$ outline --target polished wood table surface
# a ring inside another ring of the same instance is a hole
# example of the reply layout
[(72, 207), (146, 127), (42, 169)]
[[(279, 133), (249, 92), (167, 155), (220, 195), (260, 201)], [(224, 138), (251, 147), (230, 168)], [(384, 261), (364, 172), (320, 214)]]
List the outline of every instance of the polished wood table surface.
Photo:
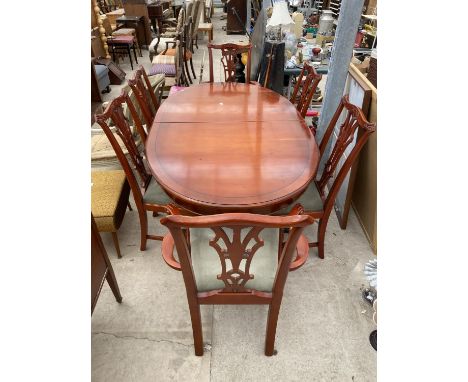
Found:
[(319, 160), (319, 150), (314, 137), (296, 109), (287, 99), (268, 89), (255, 85), (231, 83), (208, 83), (193, 86), (171, 95), (161, 106), (154, 121), (146, 143), (146, 154), (150, 168), (155, 178), (166, 192), (176, 203), (193, 212), (203, 214), (234, 212), (272, 213), (295, 201), (315, 176)]

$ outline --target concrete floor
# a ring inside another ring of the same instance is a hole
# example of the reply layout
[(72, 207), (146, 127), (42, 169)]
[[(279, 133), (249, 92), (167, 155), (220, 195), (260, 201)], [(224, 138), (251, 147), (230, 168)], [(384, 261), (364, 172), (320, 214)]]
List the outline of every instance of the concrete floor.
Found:
[[(315, 249), (311, 249), (309, 261), (300, 269), (290, 274), (286, 285), (277, 329), (276, 342), (277, 355), (272, 357), (263, 356), (267, 313), (267, 306), (202, 306), (202, 316), (205, 351), (204, 357), (195, 357), (190, 320), (182, 275), (168, 267), (161, 258), (161, 243), (149, 240), (146, 252), (139, 252), (139, 224), (136, 210), (127, 212), (118, 234), (123, 258), (117, 259), (110, 234), (101, 235), (112, 262), (123, 299), (121, 305), (116, 302), (106, 282), (92, 317), (92, 378), (94, 382), (109, 381), (238, 381), (376, 381), (376, 353), (370, 345), (368, 338), (375, 326), (372, 320), (372, 308), (362, 300), (360, 289), (367, 284), (363, 274), (364, 264), (374, 256), (353, 211), (351, 211), (347, 230), (341, 230), (333, 211), (328, 225), (324, 260), (320, 260)], [(238, 35), (226, 36), (220, 27), (225, 21), (219, 21), (220, 10), (215, 10), (215, 42), (238, 41), (246, 38)], [(159, 219), (150, 216), (150, 233), (163, 234), (167, 230), (159, 224)], [(206, 47), (206, 37), (195, 54), (195, 65), (198, 77), (201, 58)], [(106, 101), (119, 94), (121, 86), (112, 86), (112, 92), (105, 96)], [(150, 66), (147, 51), (143, 51), (144, 57), (138, 59), (147, 70)], [(314, 237), (315, 225), (306, 231), (309, 236)], [(121, 64), (122, 69), (130, 71), (130, 65)], [(205, 68), (204, 82), (208, 72)]]

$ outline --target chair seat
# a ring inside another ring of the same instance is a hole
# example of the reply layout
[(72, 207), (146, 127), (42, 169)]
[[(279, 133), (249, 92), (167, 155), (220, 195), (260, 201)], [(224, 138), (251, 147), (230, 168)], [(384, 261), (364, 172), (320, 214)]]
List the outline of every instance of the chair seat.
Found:
[(162, 64), (154, 64), (151, 68), (148, 75), (163, 74), (166, 76), (166, 85), (168, 85), (168, 82), (169, 78), (167, 77), (174, 77), (176, 73), (176, 71), (175, 64), (164, 64), (160, 63)]
[[(192, 263), (198, 291), (201, 292), (224, 288), (224, 284), (222, 280), (218, 280), (217, 276), (221, 274), (221, 263), (218, 254), (214, 248), (209, 245), (209, 240), (215, 237), (215, 233), (210, 229), (197, 229), (190, 229), (191, 249)], [(278, 250), (278, 229), (263, 229), (259, 236), (264, 242), (264, 246), (259, 248), (254, 256), (250, 266), (250, 273), (256, 276), (250, 280), (245, 284), (246, 288), (254, 289), (271, 293), (277, 268)], [(232, 231), (226, 229), (226, 233), (232, 235)]]
[(201, 31), (209, 31), (213, 29), (213, 24), (211, 23), (199, 23), (198, 30)]
[(161, 187), (154, 178), (152, 178), (146, 192), (143, 197), (143, 201), (146, 203), (151, 204), (166, 205), (173, 202), (173, 200), (169, 198), (169, 196), (165, 193)]
[(116, 232), (120, 226), (123, 219), (128, 200), (130, 189), (123, 170), (108, 170), (104, 171), (91, 171), (92, 190), (91, 203), (91, 209), (99, 232)]
[(155, 56), (152, 61), (152, 64), (170, 64), (175, 65), (175, 55), (172, 55), (160, 54), (156, 56)]
[(124, 44), (133, 45), (134, 39), (134, 37), (133, 36), (125, 35), (120, 35), (115, 37), (114, 37), (107, 40), (107, 43), (110, 44)]
[[(91, 137), (91, 164), (92, 168), (106, 168), (121, 169), (121, 165), (110, 142), (103, 131), (99, 133), (93, 133)], [(128, 151), (121, 139), (116, 133), (114, 133), (125, 155), (129, 157)], [(138, 149), (141, 151), (143, 150), (143, 144), (139, 136), (139, 135), (135, 138)], [(102, 128), (96, 123), (92, 126), (92, 130), (98, 131)], [(134, 134), (134, 129), (132, 126), (132, 131)]]
[(299, 203), (304, 207), (305, 212), (323, 212), (323, 202), (317, 189), (314, 180), (309, 185), (305, 192), (301, 195), (299, 199), (292, 204), (278, 211), (272, 215), (277, 216), (287, 215), (290, 211), (293, 206)]
[[(164, 55), (169, 56), (175, 56), (176, 52), (176, 49), (170, 48), (165, 51)], [(186, 50), (185, 55), (185, 60), (187, 61), (191, 59), (192, 57), (192, 52), (191, 52), (188, 50)]]

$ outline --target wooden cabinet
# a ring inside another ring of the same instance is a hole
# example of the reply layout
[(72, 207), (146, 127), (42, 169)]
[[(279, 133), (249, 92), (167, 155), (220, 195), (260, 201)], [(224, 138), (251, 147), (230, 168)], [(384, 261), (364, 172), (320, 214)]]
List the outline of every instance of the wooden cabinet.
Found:
[[(244, 34), (244, 29), (246, 24), (247, 10), (246, 0), (230, 0), (227, 4), (227, 18), (226, 33), (235, 33)], [(239, 17), (239, 19), (233, 10), (234, 8), (237, 13)]]

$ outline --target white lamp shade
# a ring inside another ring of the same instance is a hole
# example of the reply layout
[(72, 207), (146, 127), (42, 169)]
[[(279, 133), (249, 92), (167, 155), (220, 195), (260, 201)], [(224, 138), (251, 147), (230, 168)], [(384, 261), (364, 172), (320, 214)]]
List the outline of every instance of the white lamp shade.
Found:
[(288, 7), (286, 1), (276, 1), (273, 6), (273, 10), (271, 18), (267, 21), (267, 28), (271, 27), (282, 26), (282, 27), (295, 25), (292, 19), (289, 14)]

